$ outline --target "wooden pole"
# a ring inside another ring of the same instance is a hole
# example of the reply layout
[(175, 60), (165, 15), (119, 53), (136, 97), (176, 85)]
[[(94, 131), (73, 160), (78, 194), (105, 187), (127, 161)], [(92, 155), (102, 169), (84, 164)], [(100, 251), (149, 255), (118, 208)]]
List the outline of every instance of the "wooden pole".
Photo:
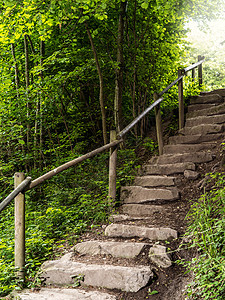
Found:
[[(183, 91), (183, 77), (178, 83), (178, 93), (179, 109), (179, 129), (182, 129), (184, 126), (184, 108)], [(183, 71), (184, 70), (180, 69), (178, 71), (178, 77), (182, 76), (183, 75)]]
[(195, 79), (195, 69), (196, 68), (192, 69), (192, 80), (194, 83)]
[[(15, 198), (15, 266), (17, 270), (16, 274), (18, 278), (24, 280), (25, 276), (24, 277), (25, 257), (25, 197), (23, 193), (19, 193)], [(24, 181), (25, 177), (24, 173), (19, 173), (19, 172), (14, 174), (14, 182), (15, 188), (22, 182)]]
[[(156, 126), (157, 136), (158, 143), (159, 155), (162, 155), (163, 153), (163, 135), (162, 130), (161, 113), (160, 104), (156, 106), (155, 105), (154, 111), (155, 109)], [(155, 102), (158, 98), (158, 97), (157, 93), (154, 93), (153, 97)]]
[[(113, 146), (115, 147), (110, 148), (109, 168), (109, 196), (108, 194), (109, 199), (109, 203), (112, 204), (115, 202), (116, 196), (116, 174), (117, 156), (117, 146)], [(112, 142), (116, 140), (117, 136), (116, 137), (116, 132), (115, 130), (111, 130), (110, 133), (110, 142)]]
[[(198, 74), (199, 82), (199, 86), (202, 86), (202, 65), (201, 63), (198, 67)], [(199, 54), (198, 59), (198, 61), (201, 61), (203, 59)]]

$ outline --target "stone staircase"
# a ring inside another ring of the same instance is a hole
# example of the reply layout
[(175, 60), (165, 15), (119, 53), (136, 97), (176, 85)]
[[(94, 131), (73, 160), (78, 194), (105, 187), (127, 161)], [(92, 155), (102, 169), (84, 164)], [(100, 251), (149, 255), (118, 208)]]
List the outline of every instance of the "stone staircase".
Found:
[(111, 216), (111, 224), (106, 227), (103, 235), (99, 235), (99, 240), (88, 240), (75, 245), (72, 250), (58, 260), (48, 261), (43, 264), (41, 276), (47, 286), (37, 291), (24, 291), (17, 295), (18, 299), (26, 300), (59, 299), (57, 300), (84, 299), (103, 300), (125, 299), (119, 296), (121, 291), (134, 294), (149, 285), (153, 279), (155, 266), (165, 269), (171, 267), (172, 261), (167, 249), (167, 244), (177, 239), (182, 230), (177, 225), (169, 221), (175, 212), (179, 212), (180, 200), (179, 181), (182, 177), (191, 180), (196, 180), (199, 175), (195, 168), (200, 164), (210, 162), (215, 158), (214, 152), (218, 144), (224, 136), (225, 112), (225, 90), (217, 90), (209, 93), (203, 93), (197, 97), (192, 97), (188, 110), (185, 126), (178, 135), (169, 138), (169, 144), (164, 146), (163, 155), (154, 157), (142, 167), (140, 174), (136, 177), (132, 186), (126, 186), (121, 189), (121, 202), (120, 213)]

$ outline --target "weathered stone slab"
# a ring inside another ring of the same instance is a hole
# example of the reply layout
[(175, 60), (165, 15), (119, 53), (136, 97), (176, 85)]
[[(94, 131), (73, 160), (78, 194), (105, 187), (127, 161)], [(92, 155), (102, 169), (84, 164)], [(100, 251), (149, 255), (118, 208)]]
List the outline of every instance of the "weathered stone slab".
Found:
[(223, 124), (202, 124), (200, 125), (189, 127), (186, 126), (179, 132), (185, 135), (198, 135), (196, 134), (204, 135), (214, 133), (219, 133), (224, 132), (224, 128), (225, 128)]
[(192, 118), (187, 118), (185, 124), (185, 126), (189, 127), (194, 126), (200, 125), (203, 124), (221, 124), (225, 123), (225, 114), (220, 114), (222, 115), (205, 116), (200, 116)]
[(148, 217), (134, 216), (122, 214), (118, 214), (116, 215), (112, 215), (109, 217), (109, 221), (112, 222), (116, 223), (117, 222), (129, 221), (138, 220), (150, 220), (150, 217)]
[(216, 142), (205, 142), (207, 143), (195, 144), (183, 144), (169, 145), (165, 145), (163, 149), (163, 153), (166, 154), (174, 154), (192, 153), (199, 152), (199, 151), (212, 149), (216, 147)]
[(145, 243), (123, 242), (112, 242), (90, 241), (86, 241), (88, 242), (77, 243), (79, 244), (75, 245), (74, 249), (81, 254), (90, 255), (110, 255), (114, 257), (127, 258), (134, 258), (140, 254), (140, 253), (144, 248), (147, 244)]
[(132, 204), (125, 204), (121, 206), (121, 207), (124, 214), (129, 214), (129, 216), (135, 216), (146, 217), (150, 217), (156, 214), (160, 214), (165, 212), (165, 210), (163, 206), (161, 205), (150, 205)]
[(200, 163), (212, 161), (213, 159), (212, 155), (210, 151), (202, 151), (200, 152), (193, 153), (175, 154), (165, 154), (158, 157), (155, 157), (150, 160), (150, 163), (157, 164), (171, 164), (189, 162), (196, 163)]
[(206, 109), (213, 107), (216, 107), (214, 106), (219, 105), (219, 103), (207, 103), (203, 104), (193, 104), (188, 106), (188, 112), (191, 112), (199, 110)]
[(171, 266), (172, 264), (171, 260), (167, 253), (166, 248), (165, 246), (159, 245), (158, 246), (157, 244), (150, 248), (149, 252), (149, 256), (150, 260), (158, 266), (163, 268), (167, 268)]
[(225, 112), (225, 103), (223, 103), (221, 104), (211, 108), (199, 110), (200, 111), (195, 111), (187, 113), (186, 117), (188, 118), (192, 118), (200, 116), (209, 116), (213, 115), (224, 114)]
[(96, 291), (91, 291), (87, 292), (79, 289), (51, 288), (41, 288), (41, 290), (35, 292), (29, 291), (21, 291), (23, 292), (17, 294), (16, 296), (18, 300), (116, 300), (116, 296)]
[(132, 267), (128, 267), (108, 265), (89, 265), (68, 260), (63, 260), (49, 261), (45, 262), (42, 266), (42, 276), (45, 280), (46, 284), (63, 285), (73, 284), (75, 282), (89, 286), (100, 287), (104, 287), (110, 289), (117, 289), (129, 292), (136, 292), (145, 286), (149, 281), (153, 274), (150, 267), (144, 266)]
[(106, 235), (112, 237), (119, 237), (130, 238), (135, 237), (146, 238), (152, 240), (157, 240), (155, 241), (161, 240), (176, 239), (177, 237), (177, 231), (170, 228), (154, 228), (135, 226), (131, 225), (115, 224), (111, 224), (106, 228), (105, 233)]
[(126, 186), (128, 187), (123, 187), (121, 188), (121, 192), (120, 199), (125, 203), (142, 203), (150, 201), (163, 200), (175, 200), (179, 199), (179, 194), (177, 188), (165, 189), (160, 188), (162, 189), (147, 188), (139, 186)]
[(199, 173), (194, 171), (189, 170), (185, 170), (184, 173), (184, 177), (185, 177), (190, 180), (194, 180), (198, 178), (199, 177)]
[(217, 94), (223, 97), (225, 97), (225, 89), (217, 89), (215, 90), (207, 92), (209, 91), (206, 92), (206, 91), (201, 92), (200, 94), (204, 96), (208, 95), (212, 95)]
[(221, 95), (217, 94), (204, 94), (206, 95), (201, 95), (196, 97), (192, 97), (190, 101), (190, 104), (203, 104), (207, 105), (209, 103), (219, 103), (223, 102), (223, 99)]
[(175, 185), (174, 180), (175, 179), (174, 177), (162, 176), (137, 176), (134, 181), (134, 185), (138, 186), (147, 187), (168, 186), (173, 186)]
[[(198, 134), (192, 135), (185, 135), (173, 136), (169, 138), (169, 144), (194, 144), (208, 142), (217, 140), (221, 139), (224, 135), (224, 133), (220, 133), (218, 134), (208, 134), (204, 135)], [(186, 132), (184, 133), (186, 134)]]
[(143, 172), (147, 175), (148, 174), (162, 174), (167, 175), (174, 174), (183, 173), (185, 169), (195, 170), (195, 164), (190, 162), (187, 162), (183, 163), (166, 164), (158, 165), (144, 165), (142, 168)]

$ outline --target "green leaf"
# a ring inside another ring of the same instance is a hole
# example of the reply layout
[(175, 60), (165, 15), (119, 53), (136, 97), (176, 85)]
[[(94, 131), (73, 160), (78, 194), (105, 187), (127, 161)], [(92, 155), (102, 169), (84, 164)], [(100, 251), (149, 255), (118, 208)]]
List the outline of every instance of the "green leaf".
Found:
[(147, 294), (151, 295), (154, 295), (160, 293), (156, 290), (152, 290), (154, 291), (151, 291)]
[(143, 9), (147, 9), (149, 5), (147, 2), (143, 2), (141, 5), (141, 6)]

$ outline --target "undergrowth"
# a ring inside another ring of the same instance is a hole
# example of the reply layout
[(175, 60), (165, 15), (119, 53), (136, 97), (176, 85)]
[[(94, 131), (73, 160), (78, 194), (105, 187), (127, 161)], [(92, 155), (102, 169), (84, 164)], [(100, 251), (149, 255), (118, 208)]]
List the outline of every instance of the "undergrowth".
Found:
[(215, 180), (216, 182), (213, 188), (210, 192), (204, 193), (201, 197), (192, 207), (189, 214), (189, 226), (187, 232), (187, 234), (191, 240), (190, 245), (193, 248), (197, 251), (195, 258), (185, 264), (189, 271), (193, 273), (193, 280), (187, 290), (188, 299), (221, 300), (225, 300), (225, 186), (225, 174), (211, 174), (211, 180)]

